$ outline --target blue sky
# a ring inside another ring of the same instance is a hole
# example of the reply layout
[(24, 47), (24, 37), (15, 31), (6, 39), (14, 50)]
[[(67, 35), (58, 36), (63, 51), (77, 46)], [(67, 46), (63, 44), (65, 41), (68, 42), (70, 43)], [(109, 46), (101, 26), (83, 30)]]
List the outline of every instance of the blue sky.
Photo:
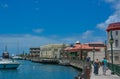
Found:
[(5, 45), (7, 45), (9, 53), (17, 53), (19, 46), (19, 53), (21, 53), (25, 50), (27, 52), (30, 47), (38, 47), (42, 45), (48, 44), (63, 43), (69, 43), (67, 44), (73, 43), (76, 41), (80, 41), (81, 43), (92, 42), (96, 41), (95, 42), (99, 41), (103, 42), (107, 39), (106, 32), (105, 30), (109, 23), (118, 22), (120, 21), (120, 0), (0, 0), (0, 41), (0, 52), (2, 53), (4, 50)]

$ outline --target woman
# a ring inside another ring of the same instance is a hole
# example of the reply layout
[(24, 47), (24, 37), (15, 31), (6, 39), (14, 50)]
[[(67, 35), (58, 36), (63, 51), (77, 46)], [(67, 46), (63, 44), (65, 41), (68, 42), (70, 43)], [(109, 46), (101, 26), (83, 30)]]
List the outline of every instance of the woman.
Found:
[(103, 68), (103, 75), (106, 75), (106, 70), (108, 69), (107, 66), (107, 61), (105, 57), (102, 62)]

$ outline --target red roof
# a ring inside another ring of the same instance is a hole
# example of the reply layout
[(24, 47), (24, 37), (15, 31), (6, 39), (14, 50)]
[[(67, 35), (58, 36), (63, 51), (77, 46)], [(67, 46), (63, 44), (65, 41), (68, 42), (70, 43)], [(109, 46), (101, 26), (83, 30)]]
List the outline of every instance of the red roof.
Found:
[(113, 23), (109, 24), (108, 28), (106, 29), (107, 31), (114, 30), (120, 30), (120, 22), (116, 22), (118, 23)]
[[(93, 47), (90, 46), (86, 44), (75, 44), (74, 47), (68, 47), (63, 50), (74, 52), (75, 52), (79, 50), (93, 50)], [(96, 51), (97, 50), (98, 50), (102, 47), (94, 47)]]

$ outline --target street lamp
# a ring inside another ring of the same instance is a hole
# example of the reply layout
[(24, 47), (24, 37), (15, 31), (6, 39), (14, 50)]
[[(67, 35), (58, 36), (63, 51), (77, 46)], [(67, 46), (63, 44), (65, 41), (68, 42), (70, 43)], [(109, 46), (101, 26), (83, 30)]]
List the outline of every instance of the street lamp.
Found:
[(85, 50), (83, 51), (84, 61), (86, 59), (87, 55), (87, 51)]
[(111, 60), (112, 66), (112, 70), (111, 74), (114, 74), (113, 65), (113, 46), (114, 40), (112, 35), (112, 31), (110, 31), (110, 35), (111, 37), (109, 41), (111, 48)]
[(105, 39), (105, 45), (104, 43), (105, 49), (105, 57), (107, 60), (107, 53), (106, 49), (107, 51), (106, 41)]
[(95, 56), (95, 47), (93, 47), (93, 62), (94, 64)]

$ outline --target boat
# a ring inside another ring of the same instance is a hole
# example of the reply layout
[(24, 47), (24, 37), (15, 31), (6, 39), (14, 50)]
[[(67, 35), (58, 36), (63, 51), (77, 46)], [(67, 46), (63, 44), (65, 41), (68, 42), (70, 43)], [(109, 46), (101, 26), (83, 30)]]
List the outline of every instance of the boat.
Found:
[(17, 53), (18, 55), (16, 55), (12, 54), (12, 58), (16, 60), (22, 60), (22, 58), (23, 57), (19, 56), (19, 41), (17, 43)]
[(0, 69), (17, 69), (20, 64), (20, 63), (16, 61), (10, 57), (8, 52), (7, 51), (7, 47), (5, 47), (5, 51), (3, 53), (1, 58), (0, 59)]
[(13, 59), (18, 60), (22, 60), (22, 57), (18, 56), (12, 56)]
[(20, 63), (12, 59), (0, 59), (0, 69), (17, 69), (19, 67)]

